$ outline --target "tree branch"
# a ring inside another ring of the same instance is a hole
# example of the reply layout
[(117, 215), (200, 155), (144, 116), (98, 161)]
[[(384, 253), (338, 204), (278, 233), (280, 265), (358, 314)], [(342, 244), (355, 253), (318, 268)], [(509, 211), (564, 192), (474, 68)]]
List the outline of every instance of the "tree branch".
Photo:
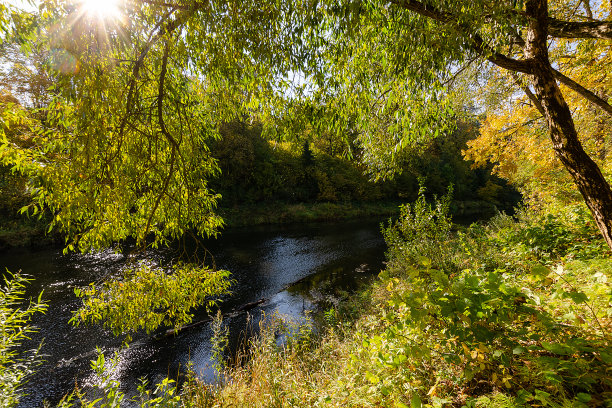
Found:
[(484, 41), (479, 35), (475, 34), (471, 39), (475, 51), (492, 63), (500, 67), (510, 71), (528, 74), (532, 74), (532, 66), (530, 60), (519, 60), (508, 57), (505, 55), (495, 51), (488, 45)]
[(586, 14), (589, 19), (593, 19), (593, 15), (592, 10), (590, 4), (590, 0), (582, 0), (582, 3), (585, 9)]
[[(531, 60), (517, 60), (495, 51), (487, 44), (479, 34), (470, 32), (469, 28), (459, 23), (455, 16), (449, 13), (415, 0), (389, 0), (394, 4), (408, 10), (412, 11), (441, 23), (452, 23), (468, 37), (474, 51), (494, 64), (509, 71), (532, 74)], [(548, 34), (554, 36), (567, 36), (571, 38), (608, 38), (612, 38), (612, 22), (566, 22), (554, 19), (548, 17)], [(612, 106), (592, 92), (556, 70), (552, 70), (557, 80), (612, 116)], [(518, 34), (515, 39), (518, 45), (524, 46), (525, 42)]]
[(141, 2), (147, 4), (155, 6), (168, 7), (172, 8), (173, 9), (188, 10), (189, 6), (178, 4), (169, 3), (164, 1), (143, 0), (141, 0)]
[(154, 6), (167, 7), (172, 8), (176, 10), (189, 10), (196, 9), (200, 8), (205, 5), (204, 3), (195, 1), (191, 1), (186, 4), (178, 4), (160, 0), (161, 1), (151, 0), (141, 0), (142, 3), (149, 4)]
[(581, 85), (558, 71), (553, 69), (553, 73), (555, 77), (558, 81), (574, 91), (612, 116), (612, 106), (607, 102), (601, 98), (591, 91), (585, 88)]
[(543, 117), (545, 117), (545, 112), (540, 100), (535, 96), (529, 87), (525, 85), (517, 73), (511, 71), (511, 75), (515, 82), (515, 84), (519, 86)]
[(562, 38), (589, 38), (612, 39), (612, 21), (606, 21), (571, 22), (564, 21), (548, 17), (548, 34), (553, 37)]
[(124, 117), (123, 117), (119, 127), (119, 135), (122, 135), (131, 112), (132, 106), (132, 102), (136, 85), (140, 70), (149, 51), (156, 41), (160, 38), (161, 26), (171, 16), (174, 10), (167, 13), (153, 29), (144, 47), (142, 48), (138, 58), (134, 64), (131, 77), (129, 83), (129, 87), (126, 102), (126, 112)]
[(450, 13), (441, 10), (433, 6), (427, 5), (419, 1), (411, 0), (390, 0), (390, 2), (405, 9), (415, 12), (420, 15), (427, 17), (442, 23), (456, 22), (456, 16)]
[(442, 23), (451, 23), (462, 32), (471, 44), (469, 44), (473, 50), (491, 62), (505, 69), (517, 72), (531, 74), (531, 62), (524, 60), (516, 60), (498, 52), (491, 48), (478, 33), (474, 32), (468, 27), (457, 20), (457, 17), (452, 14), (421, 2), (413, 0), (390, 0), (391, 3), (408, 10)]
[(157, 108), (157, 114), (160, 127), (162, 134), (164, 135), (174, 148), (179, 149), (179, 145), (166, 128), (165, 123), (163, 116), (163, 105), (165, 94), (164, 85), (167, 72), (167, 63), (169, 55), (169, 43), (166, 39), (164, 49), (158, 87)]
[(174, 166), (176, 159), (176, 154), (179, 149), (179, 145), (166, 129), (163, 117), (164, 84), (167, 71), (167, 63), (169, 55), (169, 43), (166, 39), (162, 61), (162, 65), (160, 73), (159, 82), (157, 108), (157, 113), (161, 131), (171, 144), (170, 168), (165, 178), (160, 192), (149, 215), (144, 232), (143, 239), (146, 239), (146, 235), (148, 234), (152, 220), (161, 202), (162, 198), (168, 189), (171, 178), (174, 172)]
[[(554, 18), (548, 17), (548, 35), (560, 38), (593, 38), (612, 39), (612, 21), (602, 21), (572, 22), (560, 20)], [(457, 16), (430, 5), (427, 5), (420, 1), (412, 0), (390, 0), (390, 2), (405, 9), (415, 12), (422, 16), (430, 18), (442, 23), (457, 23)], [(517, 10), (508, 10), (516, 14)]]

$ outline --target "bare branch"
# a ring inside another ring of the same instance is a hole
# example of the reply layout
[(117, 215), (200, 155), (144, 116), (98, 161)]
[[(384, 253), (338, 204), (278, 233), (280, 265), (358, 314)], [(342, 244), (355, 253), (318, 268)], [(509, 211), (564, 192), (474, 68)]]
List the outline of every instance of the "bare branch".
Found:
[(586, 14), (588, 18), (592, 20), (593, 19), (593, 15), (592, 10), (590, 4), (590, 0), (582, 0), (582, 3), (585, 9)]
[(514, 80), (515, 84), (520, 87), (529, 99), (537, 109), (544, 118), (545, 115), (544, 109), (540, 100), (536, 97), (528, 86), (524, 84), (524, 83), (516, 72), (511, 72), (511, 75)]

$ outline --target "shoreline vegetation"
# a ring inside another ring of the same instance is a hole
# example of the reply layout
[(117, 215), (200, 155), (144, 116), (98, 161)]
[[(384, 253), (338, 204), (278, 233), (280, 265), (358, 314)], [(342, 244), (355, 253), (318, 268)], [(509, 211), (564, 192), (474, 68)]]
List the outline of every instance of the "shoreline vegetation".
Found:
[[(224, 229), (249, 226), (320, 222), (339, 221), (363, 218), (367, 219), (388, 217), (393, 219), (399, 215), (400, 201), (381, 201), (379, 202), (355, 202), (333, 203), (329, 202), (299, 203), (268, 202), (260, 204), (252, 204), (238, 205), (231, 208), (221, 208), (217, 211), (225, 221)], [(0, 251), (5, 251), (11, 248), (39, 248), (62, 245), (64, 241), (61, 235), (54, 232), (47, 233), (48, 222), (43, 218), (16, 215), (6, 219), (0, 224)], [(497, 208), (494, 204), (484, 201), (454, 201), (451, 206), (451, 211), (458, 220), (479, 220), (491, 218), (498, 212)]]
[[(263, 225), (336, 221), (363, 218), (389, 217), (396, 218), (399, 214), (401, 205), (406, 203), (399, 201), (383, 201), (379, 202), (352, 202), (336, 203), (328, 202), (306, 203), (267, 203), (259, 205), (245, 205), (232, 208), (222, 208), (218, 211), (226, 221), (226, 228)], [(483, 201), (452, 201), (451, 206), (451, 212), (458, 220), (485, 220), (494, 216), (499, 211), (493, 203)]]
[[(205, 385), (190, 373), (179, 387), (174, 380), (166, 379), (152, 391), (143, 387), (133, 401), (146, 407), (179, 406), (203, 408), (230, 407), (463, 407), (467, 408), (572, 407), (586, 408), (612, 406), (612, 339), (609, 334), (612, 323), (612, 255), (582, 206), (548, 214), (524, 208), (511, 217), (500, 213), (486, 222), (455, 229), (450, 213), (452, 203), (447, 197), (429, 203), (422, 194), (414, 203), (402, 206), (397, 220), (387, 226), (383, 233), (388, 246), (386, 268), (360, 291), (343, 296), (344, 300), (321, 311), (321, 329), (274, 315), (262, 320), (259, 332), (234, 353), (224, 349), (226, 332), (220, 317), (213, 319), (213, 346), (220, 382)], [(101, 381), (96, 395), (102, 395), (101, 404), (125, 399), (117, 381)], [(103, 379), (111, 377), (103, 355), (91, 364)], [(84, 394), (70, 396), (62, 407), (70, 407), (76, 401), (87, 402)]]
[(221, 365), (222, 383), (210, 385), (190, 379), (183, 388), (181, 400), (196, 407), (315, 407), (492, 407), (507, 408), (530, 407), (600, 407), (612, 405), (612, 353), (610, 331), (612, 312), (610, 306), (612, 255), (592, 224), (585, 222), (584, 208), (553, 215), (522, 209), (515, 218), (500, 214), (484, 224), (473, 224), (454, 234), (448, 211), (450, 203), (443, 200), (432, 206), (423, 199), (403, 207), (400, 218), (384, 232), (389, 249), (387, 265), (374, 282), (345, 301), (323, 313), (324, 328), (320, 334), (313, 334), (311, 326), (298, 326), (275, 315), (266, 322), (244, 351)]

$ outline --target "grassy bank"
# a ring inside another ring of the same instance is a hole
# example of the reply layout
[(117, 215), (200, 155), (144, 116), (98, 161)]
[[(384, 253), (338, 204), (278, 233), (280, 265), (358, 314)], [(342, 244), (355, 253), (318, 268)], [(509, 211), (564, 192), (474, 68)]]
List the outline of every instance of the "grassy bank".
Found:
[[(230, 208), (220, 208), (219, 212), (226, 222), (226, 227), (241, 227), (245, 226), (332, 221), (362, 218), (389, 217), (396, 218), (399, 214), (399, 206), (403, 203), (396, 201), (377, 201), (373, 202), (346, 202), (342, 203), (320, 202), (291, 204), (279, 202), (268, 202), (255, 205), (243, 205)], [(479, 220), (491, 218), (498, 210), (492, 203), (484, 201), (452, 201), (449, 210), (457, 219), (466, 219)]]
[(64, 242), (59, 235), (47, 233), (48, 222), (35, 218), (19, 217), (14, 217), (10, 218), (8, 217), (0, 222), (0, 251), (6, 250), (17, 247), (30, 247), (37, 248), (60, 244)]
[[(399, 215), (399, 207), (401, 203), (396, 201), (376, 201), (372, 202), (347, 202), (339, 203), (323, 202), (301, 203), (265, 202), (258, 204), (245, 204), (229, 208), (221, 208), (217, 211), (224, 219), (226, 223), (226, 228), (265, 225), (334, 221), (355, 219), (380, 218), (390, 217), (395, 218)], [(60, 235), (47, 233), (48, 220), (18, 215), (16, 210), (0, 222), (0, 251), (13, 247), (38, 247), (64, 243)], [(487, 219), (497, 212), (495, 205), (485, 201), (454, 201), (451, 206), (452, 213), (459, 219)]]
[(336, 203), (323, 202), (290, 204), (279, 202), (272, 202), (255, 205), (244, 205), (231, 208), (220, 208), (219, 213), (224, 218), (227, 227), (238, 227), (270, 224), (280, 224), (314, 222), (329, 221), (359, 218), (390, 217), (399, 215), (398, 202), (358, 202)]
[[(244, 205), (231, 208), (221, 208), (218, 212), (224, 219), (226, 223), (226, 228), (264, 225), (317, 222), (347, 220), (359, 218), (394, 217), (399, 215), (399, 202), (333, 203), (322, 202), (316, 203), (305, 203), (291, 204), (275, 202), (252, 205)], [(15, 247), (40, 247), (64, 242), (57, 234), (47, 234), (48, 223), (35, 217), (29, 218), (25, 216), (21, 217), (16, 215), (0, 222), (0, 251)]]
[(612, 406), (612, 354), (610, 328), (612, 321), (612, 260), (609, 252), (580, 211), (559, 217), (521, 213), (518, 221), (499, 215), (486, 226), (472, 226), (459, 233), (452, 233), (444, 202), (432, 208), (422, 200), (411, 207), (405, 207), (399, 222), (386, 233), (389, 261), (378, 282), (355, 298), (351, 303), (326, 313), (328, 328), (322, 336), (315, 339), (307, 328), (288, 330), (292, 339), (281, 347), (276, 340), (284, 325), (273, 319), (253, 343), (243, 363), (227, 367), (223, 386), (189, 385), (182, 398), (199, 407), (283, 407), (287, 406), (416, 407), (593, 407)]

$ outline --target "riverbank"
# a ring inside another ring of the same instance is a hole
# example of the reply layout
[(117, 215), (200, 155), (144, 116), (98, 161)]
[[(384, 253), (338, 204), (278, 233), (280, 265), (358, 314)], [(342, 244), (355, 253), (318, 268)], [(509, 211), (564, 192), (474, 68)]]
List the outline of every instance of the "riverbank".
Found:
[[(218, 212), (225, 221), (225, 228), (301, 223), (339, 221), (355, 219), (396, 218), (399, 214), (399, 206), (404, 203), (397, 201), (383, 201), (381, 202), (355, 202), (333, 203), (327, 202), (299, 203), (268, 202), (257, 204), (236, 206), (232, 208), (219, 208)], [(48, 221), (34, 217), (20, 217), (16, 216), (0, 222), (0, 252), (12, 248), (28, 247), (33, 248), (42, 248), (57, 245), (61, 245), (64, 241), (61, 235), (54, 233), (48, 233)], [(497, 213), (497, 208), (494, 204), (484, 201), (452, 201), (450, 211), (456, 219), (472, 221), (489, 219)]]
[(226, 223), (226, 228), (264, 225), (321, 222), (347, 220), (361, 218), (396, 217), (399, 213), (400, 202), (358, 202), (336, 203), (323, 202), (311, 203), (299, 203), (291, 204), (279, 202), (273, 202), (254, 205), (245, 205), (232, 208), (220, 208), (219, 213), (224, 219)]
[[(40, 331), (32, 335), (31, 348), (45, 338), (42, 351), (46, 359), (22, 390), (29, 395), (23, 398), (20, 408), (40, 407), (44, 398), (53, 407), (63, 395), (72, 391), (76, 380), (83, 391), (91, 388), (90, 361), (96, 358), (95, 350), (98, 345), (108, 358), (117, 350), (121, 355), (121, 366), (111, 372), (113, 377), (122, 382), (121, 390), (130, 397), (138, 393), (139, 378), (146, 377), (153, 383), (171, 373), (183, 372), (188, 361), (200, 378), (210, 383), (216, 382), (211, 353), (211, 325), (200, 324), (170, 336), (153, 337), (141, 332), (134, 334), (130, 349), (121, 349), (122, 338), (116, 338), (107, 330), (97, 325), (72, 326), (68, 321), (82, 303), (74, 294), (74, 288), (88, 288), (90, 282), (99, 282), (110, 275), (115, 276), (130, 260), (111, 251), (88, 254), (61, 255), (61, 249), (51, 248), (38, 251), (23, 250), (6, 252), (0, 256), (0, 266), (11, 271), (20, 270), (34, 279), (27, 289), (26, 298), (35, 298), (42, 290), (49, 307), (46, 315), (37, 315), (32, 322)], [(294, 317), (295, 321), (306, 321), (303, 312), (318, 309), (318, 305), (343, 296), (362, 281), (369, 279), (382, 268), (385, 246), (377, 220), (280, 225), (227, 229), (219, 238), (206, 242), (206, 250), (211, 253), (218, 268), (232, 270), (232, 295), (225, 296), (219, 306), (224, 325), (228, 330), (228, 354), (237, 349), (251, 325), (255, 327), (262, 314), (269, 316), (280, 313)], [(139, 254), (137, 259), (145, 259), (165, 265), (175, 260), (176, 251), (161, 249)], [(194, 323), (208, 319), (209, 311), (202, 308), (191, 311)]]
[[(237, 227), (297, 223), (323, 222), (355, 219), (390, 218), (398, 218), (400, 211), (399, 207), (405, 202), (397, 201), (384, 201), (380, 202), (354, 202), (336, 203), (324, 202), (291, 204), (278, 202), (239, 206), (234, 208), (220, 208), (219, 212), (226, 222), (226, 227)], [(449, 209), (454, 218), (458, 220), (466, 220), (473, 221), (486, 220), (498, 213), (497, 207), (492, 203), (485, 201), (452, 201)]]
[(20, 217), (7, 218), (0, 222), (0, 252), (8, 250), (12, 248), (28, 248), (37, 249), (51, 246), (60, 245), (64, 242), (60, 234), (48, 233), (48, 222), (35, 218), (29, 218), (24, 216)]
[[(384, 234), (389, 246), (387, 266), (373, 285), (325, 314), (327, 328), (321, 337), (314, 336), (307, 327), (293, 327), (278, 319), (270, 320), (241, 360), (225, 368), (223, 385), (207, 385), (191, 381), (182, 397), (200, 407), (303, 406), (357, 407), (372, 406), (397, 407), (486, 407), (512, 408), (534, 406), (600, 407), (612, 405), (612, 339), (609, 332), (612, 316), (608, 295), (612, 289), (612, 261), (610, 251), (594, 229), (580, 219), (521, 213), (517, 221), (505, 216), (495, 217), (487, 226), (475, 225), (457, 234), (449, 234), (451, 227), (447, 214), (421, 204), (403, 213), (399, 222)], [(290, 338), (279, 346), (279, 335)]]
[[(244, 205), (231, 208), (219, 208), (218, 212), (223, 218), (225, 222), (225, 229), (236, 227), (324, 222), (357, 219), (393, 218), (399, 216), (399, 208), (400, 202), (357, 202), (335, 203), (322, 202), (308, 203), (299, 203), (268, 202), (255, 205)], [(48, 223), (37, 218), (29, 218), (24, 216), (5, 220), (0, 223), (0, 251), (22, 247), (41, 248), (60, 244), (64, 242), (60, 235), (47, 233)]]

